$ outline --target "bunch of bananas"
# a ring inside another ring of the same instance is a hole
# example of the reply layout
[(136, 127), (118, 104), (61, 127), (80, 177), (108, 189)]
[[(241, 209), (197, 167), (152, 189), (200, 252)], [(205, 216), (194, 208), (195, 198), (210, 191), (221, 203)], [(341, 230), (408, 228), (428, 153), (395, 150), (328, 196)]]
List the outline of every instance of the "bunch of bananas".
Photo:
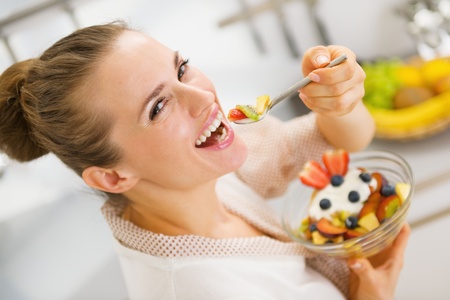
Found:
[(406, 140), (419, 139), (438, 132), (450, 126), (450, 58), (438, 58), (427, 61), (418, 60), (406, 62), (397, 59), (385, 60), (362, 64), (366, 74), (364, 101), (375, 120), (377, 131), (376, 135), (380, 138)]

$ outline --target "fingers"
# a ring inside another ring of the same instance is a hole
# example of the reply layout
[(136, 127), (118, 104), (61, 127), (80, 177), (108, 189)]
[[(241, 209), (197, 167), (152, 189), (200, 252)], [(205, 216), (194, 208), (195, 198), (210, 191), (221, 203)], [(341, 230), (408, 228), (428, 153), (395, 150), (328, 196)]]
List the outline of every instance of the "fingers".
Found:
[(340, 64), (331, 68), (321, 68), (313, 70), (308, 76), (312, 81), (319, 84), (310, 84), (301, 90), (307, 91), (312, 94), (333, 95), (345, 92), (345, 91), (358, 84), (363, 84), (365, 77), (365, 73), (360, 65), (355, 61), (348, 60)]
[(368, 259), (362, 258), (358, 258), (360, 259), (350, 259), (348, 263), (350, 268), (357, 277), (367, 282), (368, 280), (372, 280), (374, 269)]
[(405, 223), (391, 246), (376, 255), (369, 258), (352, 258), (348, 260), (348, 264), (351, 270), (350, 283), (350, 289), (352, 293), (351, 299), (393, 299), (396, 287), (403, 264), (403, 256), (410, 233), (410, 229), (409, 225)]
[(356, 61), (347, 59), (346, 61), (338, 65), (331, 67), (332, 68), (326, 67), (318, 68), (309, 73), (309, 78), (313, 81), (322, 85), (332, 85), (344, 82), (351, 80), (354, 76), (359, 74), (355, 72), (356, 68), (359, 66)]
[(307, 91), (301, 90), (300, 97), (306, 106), (311, 109), (321, 114), (333, 115), (336, 116), (343, 115), (351, 111), (359, 103), (354, 99), (362, 99), (364, 93), (364, 89), (362, 85), (353, 85), (347, 90), (341, 93), (337, 93), (337, 95), (315, 95)]
[[(321, 83), (326, 84), (331, 79), (336, 82), (335, 78), (344, 75), (349, 79), (349, 75), (353, 74), (356, 63), (356, 57), (354, 53), (345, 47), (337, 46), (317, 46), (308, 49), (303, 57), (302, 64), (302, 71), (305, 77), (312, 72), (319, 75)], [(348, 59), (344, 62), (332, 68), (336, 73), (330, 72), (330, 68), (324, 68), (330, 61), (345, 53)], [(316, 81), (312, 77), (311, 80)]]
[(316, 46), (318, 47), (309, 48), (305, 53), (303, 57), (302, 64), (302, 69), (303, 73), (305, 76), (311, 72), (316, 69), (324, 66), (330, 62), (331, 60), (331, 54), (328, 48), (323, 46)]
[(392, 247), (392, 256), (398, 257), (398, 260), (402, 261), (403, 256), (409, 239), (411, 230), (409, 224), (405, 223), (394, 241)]
[[(303, 69), (307, 72), (307, 76), (314, 82), (301, 89), (301, 92), (308, 97), (313, 97), (320, 98), (341, 96), (355, 87), (359, 88), (363, 95), (363, 84), (365, 77), (365, 73), (356, 61), (355, 55), (346, 48), (333, 46), (327, 47), (319, 46), (308, 50), (304, 57), (302, 65)], [(342, 63), (331, 68), (324, 68), (320, 61), (325, 61), (328, 63), (331, 58), (332, 60), (343, 53), (346, 53), (348, 59)]]
[(410, 236), (411, 230), (411, 229), (408, 223), (405, 223), (402, 227), (398, 235), (394, 241), (394, 247), (400, 249), (398, 250), (403, 251), (405, 249)]
[[(313, 82), (300, 90), (300, 97), (308, 108), (320, 114), (328, 116), (342, 116), (349, 113), (360, 101), (364, 95), (364, 84), (365, 74), (361, 67), (356, 61), (356, 57), (354, 53), (345, 47), (337, 46), (319, 46), (308, 49), (304, 56), (302, 64), (302, 70)], [(330, 61), (344, 53), (347, 55), (347, 60), (340, 64), (331, 68), (322, 68)]]
[(357, 259), (349, 259), (349, 266), (352, 270), (350, 278), (350, 299), (393, 299), (397, 282), (397, 275), (392, 276), (392, 272), (387, 273), (373, 268), (368, 259), (361, 258)]
[(306, 106), (312, 110), (320, 114), (331, 116), (339, 116), (344, 115), (352, 111), (354, 107), (359, 103), (352, 100), (356, 97), (358, 93), (356, 90), (352, 90), (339, 97), (324, 97), (316, 98), (318, 97), (311, 98), (307, 97), (304, 93), (300, 93), (300, 97)]
[[(403, 257), (410, 233), (410, 229), (409, 225), (405, 223), (392, 245), (392, 246), (376, 256), (379, 256), (368, 259), (364, 258), (352, 258), (348, 260), (348, 264), (354, 275), (358, 278), (360, 282), (364, 282), (365, 285), (376, 284), (376, 281), (380, 278), (389, 278), (392, 283), (396, 282), (403, 267)], [(370, 262), (373, 258), (382, 260), (382, 262)], [(380, 272), (382, 272), (383, 276)]]

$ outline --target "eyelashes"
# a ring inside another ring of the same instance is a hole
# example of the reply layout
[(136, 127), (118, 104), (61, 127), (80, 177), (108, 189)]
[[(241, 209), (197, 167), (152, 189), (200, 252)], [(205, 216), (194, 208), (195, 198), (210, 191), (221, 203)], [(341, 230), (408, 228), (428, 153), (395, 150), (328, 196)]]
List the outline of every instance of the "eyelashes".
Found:
[(181, 80), (184, 75), (186, 71), (187, 65), (189, 62), (189, 58), (185, 59), (181, 62), (179, 69), (178, 67), (178, 80)]
[[(161, 97), (159, 98), (158, 98), (151, 110), (149, 118), (150, 120), (154, 120), (164, 109), (168, 101), (166, 97)], [(183, 76), (184, 76), (187, 71), (187, 66), (189, 62), (189, 58), (182, 60), (179, 64), (179, 66), (177, 72), (177, 77), (179, 81), (181, 81)]]
[(154, 120), (157, 115), (164, 109), (165, 103), (165, 97), (161, 97), (156, 101), (154, 106), (152, 108), (150, 114), (150, 120)]

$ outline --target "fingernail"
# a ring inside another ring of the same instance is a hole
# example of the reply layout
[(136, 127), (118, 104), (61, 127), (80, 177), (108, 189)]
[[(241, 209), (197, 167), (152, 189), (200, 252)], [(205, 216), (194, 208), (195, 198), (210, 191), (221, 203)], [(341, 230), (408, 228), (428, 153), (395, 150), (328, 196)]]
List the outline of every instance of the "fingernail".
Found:
[(320, 76), (314, 73), (311, 73), (307, 76), (314, 82), (319, 82), (320, 80)]
[(322, 66), (324, 64), (328, 63), (329, 61), (328, 57), (324, 55), (319, 55), (316, 59), (316, 63), (320, 66)]
[(359, 262), (355, 262), (353, 263), (349, 266), (353, 269), (358, 269), (362, 267), (362, 264)]
[(305, 94), (301, 93), (299, 93), (299, 97), (304, 101), (306, 101), (308, 98)]

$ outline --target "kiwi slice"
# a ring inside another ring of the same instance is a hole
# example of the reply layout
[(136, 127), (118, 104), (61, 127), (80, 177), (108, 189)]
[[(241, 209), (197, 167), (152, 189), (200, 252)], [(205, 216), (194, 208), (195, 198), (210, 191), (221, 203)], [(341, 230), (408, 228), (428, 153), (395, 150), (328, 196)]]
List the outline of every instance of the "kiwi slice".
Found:
[(243, 112), (248, 118), (258, 121), (260, 116), (257, 112), (253, 106), (249, 105), (237, 105), (236, 108)]

